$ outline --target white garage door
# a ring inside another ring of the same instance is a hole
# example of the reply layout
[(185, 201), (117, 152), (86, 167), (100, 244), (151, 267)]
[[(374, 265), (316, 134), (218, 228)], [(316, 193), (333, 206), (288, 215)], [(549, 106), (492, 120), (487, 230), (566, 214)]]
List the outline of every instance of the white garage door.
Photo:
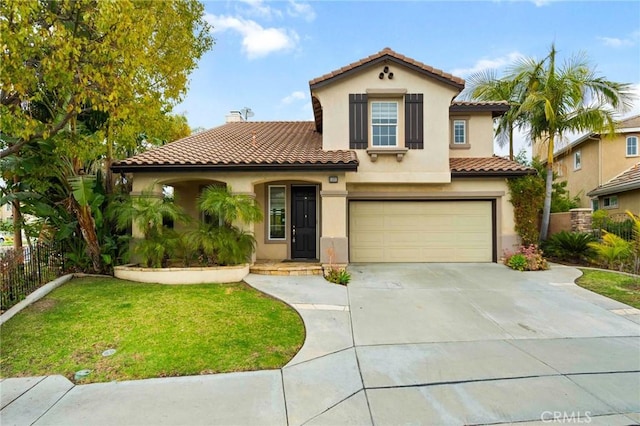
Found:
[(492, 203), (488, 201), (351, 201), (350, 206), (350, 222), (349, 241), (351, 262), (491, 262), (493, 258), (493, 248)]

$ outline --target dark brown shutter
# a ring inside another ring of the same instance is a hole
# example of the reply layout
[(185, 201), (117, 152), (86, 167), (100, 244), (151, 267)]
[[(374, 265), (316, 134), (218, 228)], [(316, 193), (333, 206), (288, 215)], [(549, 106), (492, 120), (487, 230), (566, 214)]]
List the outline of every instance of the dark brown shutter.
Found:
[(407, 94), (405, 97), (405, 147), (409, 149), (424, 149), (424, 144), (423, 135), (424, 131), (423, 124), (423, 94)]
[(349, 94), (349, 145), (350, 149), (366, 149), (368, 146), (368, 109), (367, 94)]

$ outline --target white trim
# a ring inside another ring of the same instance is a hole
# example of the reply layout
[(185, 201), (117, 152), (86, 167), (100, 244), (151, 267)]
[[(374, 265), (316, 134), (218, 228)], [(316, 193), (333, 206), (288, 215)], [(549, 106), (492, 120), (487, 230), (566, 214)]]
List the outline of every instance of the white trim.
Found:
[[(638, 157), (640, 154), (639, 150), (640, 152), (639, 142), (640, 138), (638, 136), (634, 135), (630, 135), (625, 138), (625, 153), (626, 157)], [(631, 139), (635, 139), (635, 154), (630, 154), (629, 151), (629, 140)]]
[[(287, 229), (287, 218), (288, 214), (287, 203), (287, 185), (268, 185), (267, 192), (268, 203), (267, 218), (267, 241), (286, 241)], [(284, 191), (284, 212), (285, 222), (282, 226), (284, 231), (284, 237), (280, 238), (272, 238), (271, 235), (271, 188), (282, 188)]]
[[(395, 147), (399, 147), (399, 134), (398, 130), (399, 122), (399, 101), (382, 101), (374, 100), (370, 102), (371, 109), (370, 107), (371, 121), (370, 123), (371, 127), (371, 147), (376, 148)], [(373, 109), (374, 104), (396, 104), (395, 127), (395, 145), (375, 145), (374, 127), (377, 126), (385, 127), (392, 126), (392, 124), (374, 124)]]
[(575, 151), (573, 156), (574, 170), (580, 170), (581, 168), (581, 150), (576, 150), (578, 151)]
[[(461, 119), (454, 119), (453, 122), (453, 144), (456, 145), (466, 145), (467, 143), (467, 120)], [(461, 142), (457, 142), (456, 139), (456, 124), (458, 123), (462, 123), (463, 131), (463, 141)]]

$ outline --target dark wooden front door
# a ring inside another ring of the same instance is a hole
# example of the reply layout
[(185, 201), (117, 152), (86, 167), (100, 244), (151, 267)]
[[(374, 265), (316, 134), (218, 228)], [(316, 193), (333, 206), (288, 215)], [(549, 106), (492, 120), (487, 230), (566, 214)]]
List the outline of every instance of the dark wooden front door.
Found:
[(317, 259), (316, 248), (316, 186), (294, 186), (291, 188), (292, 198), (292, 228), (291, 232), (292, 238), (292, 253), (291, 255), (293, 259)]

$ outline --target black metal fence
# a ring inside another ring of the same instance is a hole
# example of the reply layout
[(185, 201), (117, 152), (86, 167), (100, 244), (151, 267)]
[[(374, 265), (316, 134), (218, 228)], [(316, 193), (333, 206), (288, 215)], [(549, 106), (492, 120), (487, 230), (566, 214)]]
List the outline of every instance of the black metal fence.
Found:
[(32, 246), (23, 247), (22, 253), (12, 248), (4, 249), (0, 254), (0, 275), (2, 282), (0, 289), (0, 311), (5, 311), (22, 300), (28, 295), (46, 283), (62, 275), (64, 271), (64, 257), (60, 245), (52, 242), (48, 243), (38, 243)]

